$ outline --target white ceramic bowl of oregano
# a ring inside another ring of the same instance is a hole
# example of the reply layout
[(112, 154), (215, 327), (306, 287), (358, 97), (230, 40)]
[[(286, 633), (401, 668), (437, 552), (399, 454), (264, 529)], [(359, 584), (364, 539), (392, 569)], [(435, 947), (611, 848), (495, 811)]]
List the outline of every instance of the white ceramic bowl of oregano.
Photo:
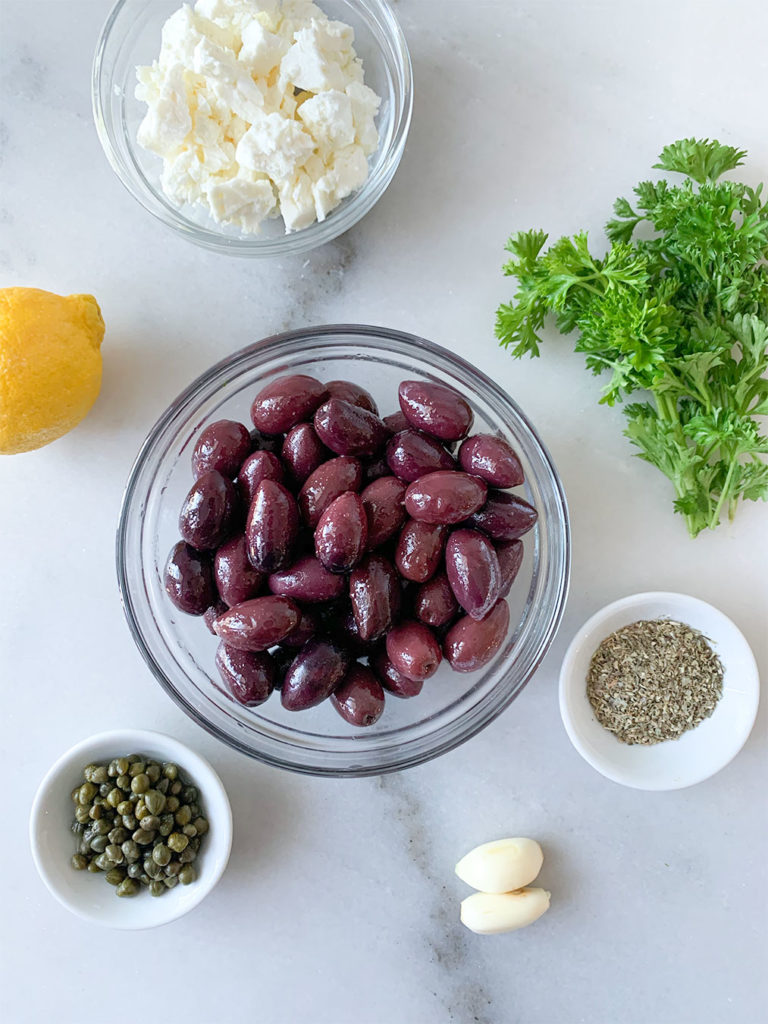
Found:
[(611, 603), (592, 616), (576, 634), (566, 653), (560, 673), (560, 711), (567, 733), (578, 752), (603, 775), (620, 784), (644, 790), (669, 790), (687, 787), (710, 777), (730, 762), (746, 742), (755, 720), (759, 696), (759, 681), (756, 660), (743, 634), (722, 612), (702, 600), (678, 593), (652, 592), (633, 595)]

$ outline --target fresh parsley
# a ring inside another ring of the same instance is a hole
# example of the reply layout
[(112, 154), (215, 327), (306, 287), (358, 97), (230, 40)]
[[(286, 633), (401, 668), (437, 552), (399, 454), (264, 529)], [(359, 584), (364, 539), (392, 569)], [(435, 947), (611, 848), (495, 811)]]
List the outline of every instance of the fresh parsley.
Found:
[(545, 319), (552, 314), (561, 333), (579, 332), (575, 350), (585, 353), (587, 367), (595, 374), (610, 374), (599, 401), (611, 405), (636, 392), (650, 392), (649, 400), (626, 404), (627, 436), (640, 456), (660, 469), (675, 485), (675, 510), (684, 516), (691, 536), (718, 525), (724, 512), (732, 517), (739, 500), (768, 499), (768, 442), (754, 417), (768, 414), (768, 204), (762, 200), (762, 184), (756, 188), (720, 177), (741, 164), (747, 153), (711, 140), (681, 139), (664, 149), (655, 167), (687, 176), (680, 184), (644, 181), (634, 188), (634, 200), (618, 199), (606, 228), (612, 246), (601, 259), (591, 253), (586, 232), (562, 238), (545, 250), (548, 235), (539, 230), (513, 234), (505, 247), (512, 255), (503, 272), (519, 280), (514, 299), (497, 310), (496, 335), (515, 357), (538, 355)]

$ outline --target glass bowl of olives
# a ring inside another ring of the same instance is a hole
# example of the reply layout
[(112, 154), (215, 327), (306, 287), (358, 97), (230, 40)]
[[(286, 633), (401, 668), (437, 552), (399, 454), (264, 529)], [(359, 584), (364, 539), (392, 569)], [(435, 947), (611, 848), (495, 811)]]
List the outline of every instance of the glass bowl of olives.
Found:
[(341, 776), (374, 775), (422, 763), (473, 736), (509, 705), (532, 677), (557, 631), (567, 594), (570, 557), (569, 515), (557, 470), (529, 419), (503, 388), (462, 358), (422, 338), (377, 327), (342, 325), (302, 329), (266, 339), (231, 355), (192, 383), (160, 417), (141, 448), (127, 484), (117, 537), (117, 572), (126, 618), (140, 651), (163, 688), (195, 721), (236, 750), (276, 766), (310, 774)]

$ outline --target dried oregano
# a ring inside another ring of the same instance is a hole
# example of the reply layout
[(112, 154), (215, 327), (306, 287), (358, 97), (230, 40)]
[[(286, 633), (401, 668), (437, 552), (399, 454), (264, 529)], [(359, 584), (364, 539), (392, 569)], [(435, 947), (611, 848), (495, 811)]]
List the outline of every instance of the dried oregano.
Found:
[(597, 720), (626, 744), (651, 744), (677, 738), (711, 715), (722, 693), (723, 673), (722, 664), (703, 635), (688, 625), (667, 619), (637, 621), (616, 631), (602, 641), (592, 658), (587, 677), (587, 695)]

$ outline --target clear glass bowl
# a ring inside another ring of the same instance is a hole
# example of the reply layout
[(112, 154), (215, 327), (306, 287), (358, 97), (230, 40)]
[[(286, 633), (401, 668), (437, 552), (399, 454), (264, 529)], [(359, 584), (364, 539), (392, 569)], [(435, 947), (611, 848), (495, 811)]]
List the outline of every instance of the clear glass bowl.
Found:
[(264, 223), (260, 236), (247, 235), (235, 227), (216, 224), (203, 209), (189, 206), (179, 209), (165, 197), (160, 184), (161, 159), (137, 145), (136, 134), (147, 107), (135, 98), (136, 66), (151, 64), (159, 55), (162, 25), (181, 4), (181, 0), (118, 0), (106, 21), (97, 46), (92, 73), (92, 96), (95, 124), (106, 155), (124, 186), (149, 212), (190, 241), (213, 250), (234, 255), (264, 257), (304, 253), (339, 236), (363, 217), (383, 195), (397, 168), (404, 149), (412, 112), (412, 69), (406, 41), (387, 0), (320, 0), (320, 6), (329, 16), (351, 25), (355, 32), (355, 49), (364, 62), (365, 82), (383, 98), (377, 122), (380, 139), (378, 150), (369, 158), (369, 176), (363, 187), (346, 199), (323, 221), (286, 236), (281, 217)]
[[(188, 715), (231, 747), (273, 765), (310, 774), (337, 776), (373, 775), (412, 766), (444, 753), (478, 732), (515, 699), (539, 665), (559, 625), (568, 587), (570, 558), (569, 520), (564, 492), (552, 460), (524, 413), (499, 385), (459, 357), (419, 337), (375, 327), (342, 325), (302, 329), (270, 338), (233, 354), (200, 377), (172, 403), (150, 432), (136, 460), (127, 485), (117, 537), (117, 571), (125, 614), (137, 645), (159, 682)], [(178, 512), (192, 482), (191, 453), (201, 428), (213, 419), (230, 418), (247, 422), (254, 394), (276, 375), (306, 373), (327, 380), (347, 377), (370, 390), (384, 415), (396, 409), (397, 385), (404, 379), (418, 378), (448, 383), (466, 395), (475, 413), (474, 431), (496, 433), (508, 439), (519, 453), (526, 475), (524, 494), (539, 510), (538, 524), (525, 538), (525, 559), (509, 598), (513, 626), (501, 650), (483, 670), (469, 674), (455, 673), (444, 663), (416, 699), (390, 698), (377, 725), (356, 731), (340, 718), (329, 702), (300, 714), (284, 711), (278, 696), (251, 710), (238, 705), (218, 687), (214, 659), (217, 642), (201, 619), (178, 613), (163, 591), (162, 574), (168, 551), (178, 539)]]

